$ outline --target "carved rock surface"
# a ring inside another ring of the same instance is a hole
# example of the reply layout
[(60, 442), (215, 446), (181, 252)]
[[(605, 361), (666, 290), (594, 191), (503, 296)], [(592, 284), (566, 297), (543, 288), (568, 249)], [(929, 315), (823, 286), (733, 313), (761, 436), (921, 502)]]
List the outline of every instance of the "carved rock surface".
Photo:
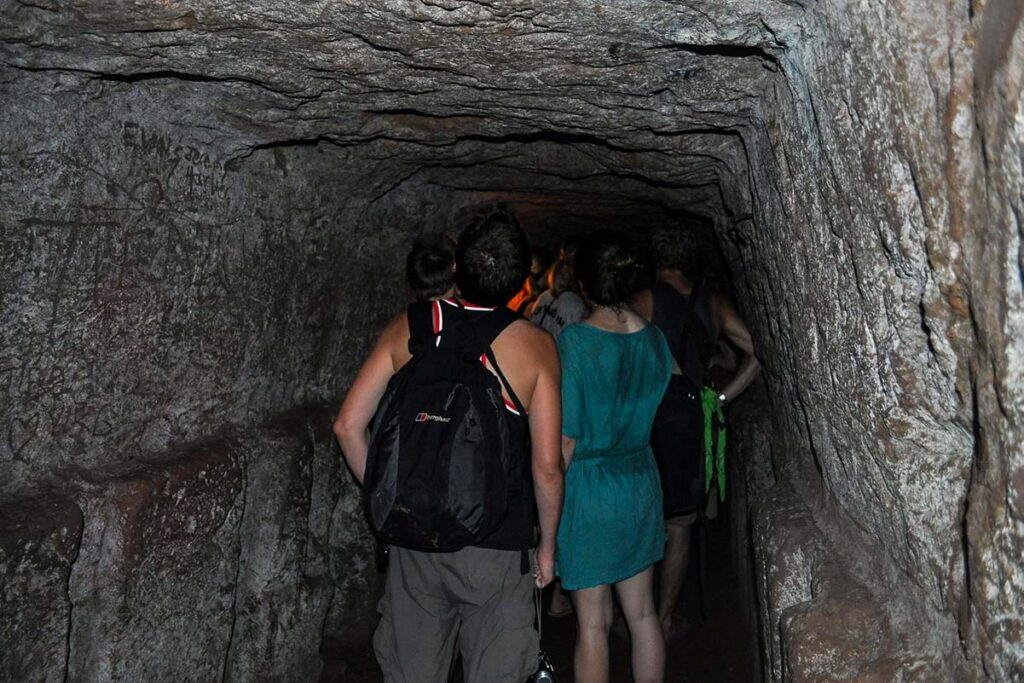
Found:
[(82, 532), (82, 513), (72, 502), (58, 498), (39, 498), (12, 502), (0, 506), (0, 616), (0, 644), (0, 680), (14, 680), (65, 681), (67, 659), (67, 637), (71, 613), (68, 591), (68, 578), (77, 555)]
[[(245, 510), (240, 529), (241, 546), (235, 592), (234, 624), (225, 680), (317, 680), (321, 669), (320, 652), (323, 642), (345, 641), (349, 647), (365, 647), (375, 621), (375, 597), (381, 588), (373, 559), (373, 544), (359, 506), (353, 515), (339, 515), (336, 508), (360, 500), (351, 477), (341, 464), (340, 453), (329, 434), (330, 415), (316, 411), (295, 413), (253, 433), (243, 441), (242, 450), (246, 461)], [(328, 610), (342, 616), (338, 624), (329, 619)]]
[(933, 649), (932, 638), (918, 612), (908, 624), (898, 605), (907, 598), (896, 594), (898, 580), (888, 575), (873, 558), (862, 556), (858, 529), (823, 529), (816, 520), (827, 514), (814, 491), (794, 491), (786, 485), (776, 486), (755, 505), (753, 527), (759, 610), (764, 619), (762, 626), (765, 679), (800, 681), (923, 681), (940, 679), (954, 670), (959, 678), (967, 674), (944, 652)]
[(281, 680), (290, 676), (297, 680), (314, 680), (319, 672), (318, 649), (328, 586), (322, 558), (310, 551), (325, 541), (311, 536), (309, 528), (313, 469), (312, 444), (296, 439), (304, 425), (300, 424), (279, 431), (259, 430), (241, 446), (247, 460), (245, 493), (246, 501), (254, 503), (243, 516), (239, 533), (245, 542), (239, 557), (235, 590), (234, 624), (226, 679), (241, 681), (261, 678)]
[[(217, 579), (194, 590), (262, 596), (304, 595), (313, 602), (293, 623), (325, 613), (329, 631), (359, 641), (372, 619), (372, 586), (354, 486), (327, 465), (324, 436), (312, 452), (271, 439), (291, 455), (282, 463), (253, 445), (238, 452), (231, 505), (190, 484), (196, 518), (228, 525), (174, 536), (168, 549), (144, 546), (159, 535), (128, 509), (178, 510), (158, 492), (169, 461), (225, 429), (253, 430), (304, 405), (335, 407), (377, 332), (403, 303), (401, 260), (414, 233), (457, 227), (462, 209), (483, 202), (508, 201), (538, 241), (606, 225), (641, 234), (657, 223), (688, 222), (700, 228), (705, 262), (748, 320), (764, 370), (764, 403), (753, 412), (763, 429), (735, 428), (735, 451), (753, 513), (769, 678), (809, 679), (831, 662), (849, 675), (1008, 680), (1024, 677), (1024, 263), (1022, 259), (1024, 34), (1020, 3), (832, 0), (430, 1), (240, 3), (230, 0), (175, 3), (14, 1), (0, 6), (0, 405), (0, 500), (65, 496), (81, 504), (85, 533), (71, 592), (89, 604), (80, 617), (112, 623), (136, 562), (116, 544), (99, 549), (98, 531), (144, 540), (137, 556), (146, 568), (195, 551)], [(846, 605), (900, 643), (883, 661), (834, 639)], [(215, 556), (242, 527), (273, 540), (266, 556), (242, 554), (243, 584)], [(254, 605), (239, 613), (233, 626), (215, 626), (210, 649), (222, 648), (235, 627), (273, 644), (273, 619)], [(72, 669), (101, 666), (104, 657), (75, 658), (86, 647), (110, 654), (113, 644), (86, 641), (77, 606), (72, 611)], [(364, 599), (350, 608), (317, 582), (342, 578)], [(112, 586), (84, 566), (117, 567), (124, 585)], [(184, 595), (168, 573), (153, 574), (166, 596)], [(327, 543), (328, 573), (309, 554), (310, 544)], [(266, 506), (267, 519), (245, 516)]]
[(154, 465), (123, 478), (101, 484), (96, 498), (86, 505), (86, 524), (80, 555), (71, 578), (70, 592), (75, 608), (70, 637), (69, 676), (83, 680), (129, 680), (168, 679), (203, 681), (219, 678), (224, 668), (224, 655), (232, 632), (234, 593), (239, 551), (239, 523), (243, 510), (243, 473), (236, 447), (227, 439), (186, 451), (167, 466)]

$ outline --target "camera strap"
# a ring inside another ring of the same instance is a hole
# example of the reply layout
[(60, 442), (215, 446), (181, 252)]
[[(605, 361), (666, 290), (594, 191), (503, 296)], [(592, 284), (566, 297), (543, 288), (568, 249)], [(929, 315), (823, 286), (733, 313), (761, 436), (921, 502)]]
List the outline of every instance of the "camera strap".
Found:
[(556, 678), (554, 670), (548, 658), (543, 649), (542, 640), (542, 613), (541, 609), (542, 601), (542, 592), (540, 588), (536, 588), (534, 593), (538, 636), (538, 651), (537, 655), (538, 659), (537, 668), (534, 674), (529, 678), (527, 683), (556, 683)]
[(542, 590), (536, 586), (534, 592), (534, 597), (536, 616), (536, 621), (538, 633), (538, 641), (541, 645), (542, 650), (542, 613), (541, 609), (542, 599)]

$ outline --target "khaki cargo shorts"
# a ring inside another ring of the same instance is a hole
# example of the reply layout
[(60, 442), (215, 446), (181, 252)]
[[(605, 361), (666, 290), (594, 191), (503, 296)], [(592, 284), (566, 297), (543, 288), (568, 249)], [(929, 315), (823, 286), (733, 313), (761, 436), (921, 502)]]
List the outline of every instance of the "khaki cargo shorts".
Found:
[(522, 683), (536, 668), (539, 639), (534, 624), (533, 583), (532, 574), (521, 575), (521, 552), (470, 547), (451, 553), (427, 553), (391, 547), (385, 591), (379, 607), (381, 618), (374, 636), (374, 649), (387, 683), (445, 683), (452, 665), (456, 640), (462, 655), (466, 683)]

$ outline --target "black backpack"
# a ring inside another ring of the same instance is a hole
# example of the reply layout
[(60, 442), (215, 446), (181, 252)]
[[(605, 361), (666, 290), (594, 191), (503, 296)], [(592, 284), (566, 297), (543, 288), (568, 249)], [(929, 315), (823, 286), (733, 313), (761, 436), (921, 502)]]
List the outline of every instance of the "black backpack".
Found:
[(484, 355), (499, 376), (521, 417), (527, 414), (497, 365), (489, 345), (518, 315), (503, 306), (486, 313), (466, 315), (453, 327), (446, 327), (438, 342), (432, 324), (432, 302), (411, 304), (408, 311), (412, 359), (392, 377), (381, 400), (371, 428), (363, 494), (370, 527), (382, 542), (416, 550), (450, 552), (481, 541), (497, 529), (505, 516), (511, 491), (521, 487), (524, 445), (513, 437), (498, 378), (480, 363)]

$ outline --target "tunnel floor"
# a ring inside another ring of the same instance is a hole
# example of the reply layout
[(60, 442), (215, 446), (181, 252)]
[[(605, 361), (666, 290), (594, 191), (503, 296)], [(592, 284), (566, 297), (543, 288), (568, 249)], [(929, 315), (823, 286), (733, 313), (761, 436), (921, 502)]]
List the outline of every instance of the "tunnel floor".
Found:
[[(695, 564), (691, 564), (676, 610), (683, 625), (682, 632), (667, 644), (665, 683), (697, 682), (706, 683), (751, 683), (761, 679), (757, 661), (757, 630), (749, 606), (743, 605), (737, 585), (738, 578), (730, 559), (730, 506), (723, 506), (722, 515), (706, 525), (704, 563), (706, 620), (702, 618), (699, 603), (700, 586)], [(334, 648), (324, 652), (324, 668), (320, 683), (338, 683), (360, 681), (381, 682), (382, 676), (370, 650), (355, 652)], [(543, 626), (543, 646), (551, 658), (559, 683), (573, 683), (573, 651), (576, 634), (574, 617), (554, 619), (545, 614)], [(610, 641), (610, 679), (613, 683), (631, 681), (628, 632), (618, 610)], [(462, 683), (461, 671), (457, 669), (452, 676), (453, 683)], [(545, 591), (545, 606), (550, 597), (550, 589)]]

